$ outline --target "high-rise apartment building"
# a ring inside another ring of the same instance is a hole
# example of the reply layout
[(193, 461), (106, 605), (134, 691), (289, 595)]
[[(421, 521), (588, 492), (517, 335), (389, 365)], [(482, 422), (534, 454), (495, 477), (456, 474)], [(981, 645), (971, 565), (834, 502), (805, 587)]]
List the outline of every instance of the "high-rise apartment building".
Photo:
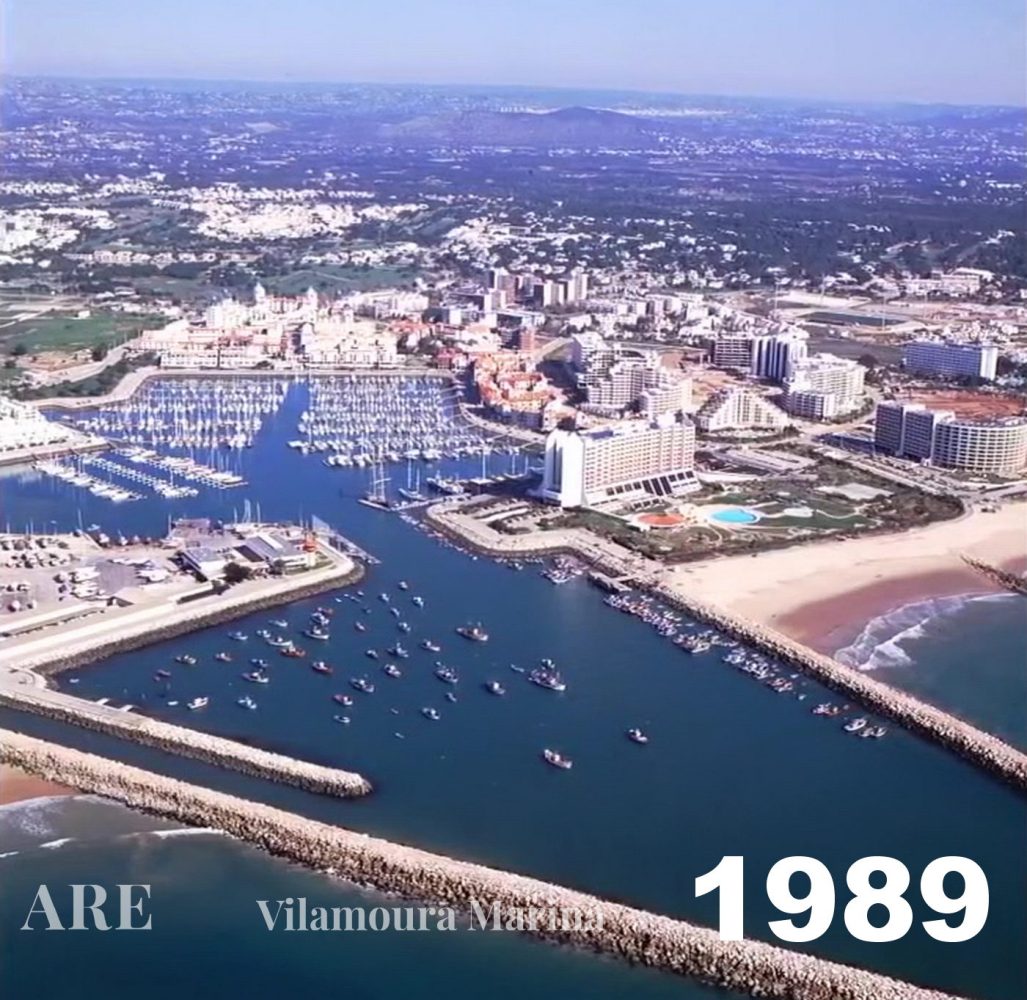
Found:
[(928, 462), (938, 466), (986, 474), (1017, 474), (1027, 466), (1027, 419), (1018, 417), (987, 421), (960, 418), (950, 411), (933, 411), (920, 404), (892, 401), (879, 404), (875, 416), (875, 448), (886, 453)]
[(903, 367), (911, 373), (947, 377), (965, 377), (991, 381), (996, 378), (999, 350), (996, 345), (977, 343), (960, 343), (949, 341), (918, 341), (906, 346), (903, 353)]
[(554, 430), (547, 436), (542, 497), (563, 507), (592, 506), (613, 500), (628, 500), (654, 496), (679, 495), (698, 488), (694, 473), (695, 429), (690, 420), (681, 414), (663, 416), (653, 421), (631, 420), (583, 431)]

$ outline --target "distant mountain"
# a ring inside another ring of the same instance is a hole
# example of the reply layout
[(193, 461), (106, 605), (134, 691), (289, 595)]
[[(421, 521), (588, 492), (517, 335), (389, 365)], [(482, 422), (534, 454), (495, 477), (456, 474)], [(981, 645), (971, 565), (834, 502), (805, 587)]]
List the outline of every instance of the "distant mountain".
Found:
[(657, 132), (648, 121), (623, 113), (582, 107), (568, 107), (548, 112), (512, 112), (482, 110), (424, 115), (400, 122), (381, 126), (377, 134), (384, 141), (440, 144), (539, 147), (607, 147), (630, 148), (651, 145)]

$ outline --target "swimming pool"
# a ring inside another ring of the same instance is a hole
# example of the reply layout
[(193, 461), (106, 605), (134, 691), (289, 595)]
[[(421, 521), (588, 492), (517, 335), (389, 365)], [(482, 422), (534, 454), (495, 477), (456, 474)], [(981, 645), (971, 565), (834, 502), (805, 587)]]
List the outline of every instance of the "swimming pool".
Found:
[(710, 515), (712, 521), (734, 525), (752, 524), (759, 520), (759, 516), (751, 511), (738, 507), (724, 509)]

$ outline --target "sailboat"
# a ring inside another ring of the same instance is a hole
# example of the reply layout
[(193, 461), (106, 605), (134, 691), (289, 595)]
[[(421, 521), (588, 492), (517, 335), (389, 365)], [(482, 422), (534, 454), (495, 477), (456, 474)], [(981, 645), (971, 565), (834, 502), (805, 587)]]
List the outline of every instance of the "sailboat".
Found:
[(409, 501), (422, 501), (426, 499), (420, 490), (420, 470), (418, 469), (415, 474), (412, 466), (412, 462), (409, 458), (407, 461), (407, 484), (405, 488), (399, 488), (398, 491), (403, 498)]
[(362, 504), (380, 509), (391, 509), (391, 503), (387, 495), (385, 487), (389, 479), (385, 474), (384, 463), (375, 460), (371, 468), (371, 485), (367, 493), (358, 501)]

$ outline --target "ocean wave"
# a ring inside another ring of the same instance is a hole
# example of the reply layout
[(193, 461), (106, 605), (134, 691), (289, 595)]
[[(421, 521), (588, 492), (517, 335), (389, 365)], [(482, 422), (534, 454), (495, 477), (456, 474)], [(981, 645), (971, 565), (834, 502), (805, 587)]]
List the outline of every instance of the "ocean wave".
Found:
[(57, 849), (69, 843), (73, 842), (76, 838), (72, 837), (66, 837), (43, 843), (38, 845), (39, 849), (45, 849), (50, 850)]
[(140, 836), (152, 836), (160, 839), (164, 839), (196, 835), (208, 835), (225, 836), (224, 831), (213, 828), (175, 828), (177, 829), (151, 831), (137, 835)]
[(956, 614), (972, 603), (1002, 601), (1015, 597), (1008, 594), (966, 594), (928, 599), (903, 605), (871, 620), (853, 642), (835, 652), (835, 658), (846, 665), (865, 671), (912, 665), (913, 660), (903, 647), (904, 643), (923, 637), (929, 624), (934, 620)]

